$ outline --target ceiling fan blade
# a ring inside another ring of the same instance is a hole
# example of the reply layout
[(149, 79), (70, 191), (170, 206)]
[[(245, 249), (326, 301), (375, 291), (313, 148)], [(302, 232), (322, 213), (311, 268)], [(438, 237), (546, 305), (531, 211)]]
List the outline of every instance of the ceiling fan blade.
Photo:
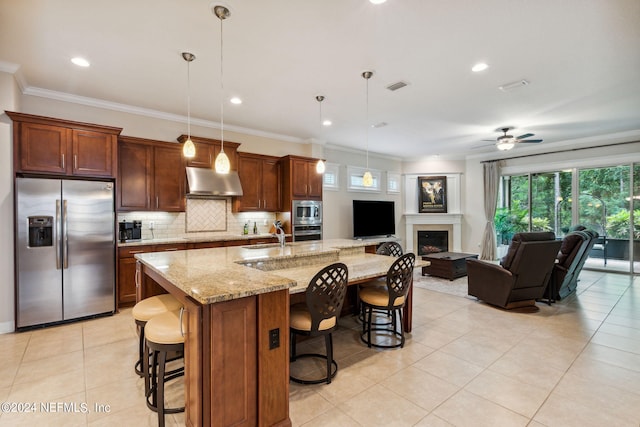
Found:
[(518, 139), (523, 139), (536, 135), (531, 133), (527, 133), (522, 135), (521, 135), (515, 138)]
[(484, 140), (480, 140), (483, 141), (490, 142), (494, 142), (497, 140), (493, 139), (486, 139)]
[[(488, 147), (496, 145), (493, 142), (493, 144), (489, 144), (479, 145), (471, 147), (470, 146), (470, 150), (474, 150)], [(491, 139), (490, 141), (492, 141)]]
[(523, 143), (539, 143), (543, 141), (542, 139), (536, 139), (534, 140), (519, 140), (516, 142)]

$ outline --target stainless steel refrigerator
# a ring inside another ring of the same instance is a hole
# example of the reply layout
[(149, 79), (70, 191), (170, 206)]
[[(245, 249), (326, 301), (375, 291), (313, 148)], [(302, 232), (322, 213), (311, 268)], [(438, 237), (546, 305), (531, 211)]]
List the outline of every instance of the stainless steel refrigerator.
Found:
[(113, 313), (115, 309), (115, 249), (114, 194), (112, 182), (33, 178), (16, 178), (16, 325), (17, 329), (70, 320), (105, 313)]

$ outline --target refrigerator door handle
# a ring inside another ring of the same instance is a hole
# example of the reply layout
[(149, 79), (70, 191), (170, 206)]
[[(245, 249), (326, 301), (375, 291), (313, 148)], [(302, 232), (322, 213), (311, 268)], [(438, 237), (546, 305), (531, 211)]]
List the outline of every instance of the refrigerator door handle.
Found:
[(63, 217), (64, 221), (63, 230), (63, 268), (66, 269), (68, 268), (68, 225), (67, 204), (67, 200), (63, 200)]
[(62, 228), (61, 215), (61, 202), (58, 198), (56, 201), (56, 231), (55, 236), (56, 244), (55, 248), (56, 260), (56, 269), (61, 269), (61, 261), (60, 257), (61, 253), (61, 232)]

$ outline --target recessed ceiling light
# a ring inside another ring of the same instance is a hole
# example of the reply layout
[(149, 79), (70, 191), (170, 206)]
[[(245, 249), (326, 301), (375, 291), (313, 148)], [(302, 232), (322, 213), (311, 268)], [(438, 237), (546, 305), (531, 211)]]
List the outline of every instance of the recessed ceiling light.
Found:
[(89, 61), (81, 57), (75, 57), (71, 59), (71, 61), (72, 63), (78, 66), (85, 67), (89, 67), (90, 65)]
[(478, 72), (486, 70), (488, 67), (489, 66), (485, 63), (477, 63), (472, 67), (472, 71), (474, 72)]
[(327, 119), (322, 122), (323, 126), (330, 126), (332, 125), (332, 121)]
[(230, 100), (231, 103), (237, 105), (242, 104), (242, 100), (238, 97), (232, 97)]
[(387, 1), (385, 0), (368, 0), (373, 4), (381, 4)]

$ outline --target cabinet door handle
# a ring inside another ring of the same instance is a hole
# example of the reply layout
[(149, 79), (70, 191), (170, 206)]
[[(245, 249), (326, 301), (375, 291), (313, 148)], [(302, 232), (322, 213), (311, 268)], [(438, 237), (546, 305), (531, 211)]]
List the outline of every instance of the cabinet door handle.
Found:
[(144, 251), (140, 250), (136, 250), (138, 251), (129, 251), (129, 254), (131, 254), (144, 253)]
[(267, 207), (267, 202), (265, 198), (264, 203), (264, 204), (263, 208), (266, 209)]
[(180, 249), (178, 248), (166, 248), (168, 249), (163, 249), (163, 251), (176, 251)]
[(77, 162), (77, 154), (74, 154), (74, 170), (77, 170), (78, 169)]
[(156, 196), (156, 209), (159, 208), (159, 196)]
[(65, 155), (63, 154), (61, 154), (61, 168), (64, 169), (65, 169)]
[(258, 200), (258, 208), (262, 207), (261, 206), (261, 200)]
[(136, 289), (139, 289), (140, 287), (139, 274), (139, 270), (140, 269), (136, 268), (134, 279), (135, 281)]
[(181, 307), (180, 312), (179, 319), (180, 329), (180, 333), (182, 337), (184, 337), (183, 324), (183, 319), (184, 307)]

